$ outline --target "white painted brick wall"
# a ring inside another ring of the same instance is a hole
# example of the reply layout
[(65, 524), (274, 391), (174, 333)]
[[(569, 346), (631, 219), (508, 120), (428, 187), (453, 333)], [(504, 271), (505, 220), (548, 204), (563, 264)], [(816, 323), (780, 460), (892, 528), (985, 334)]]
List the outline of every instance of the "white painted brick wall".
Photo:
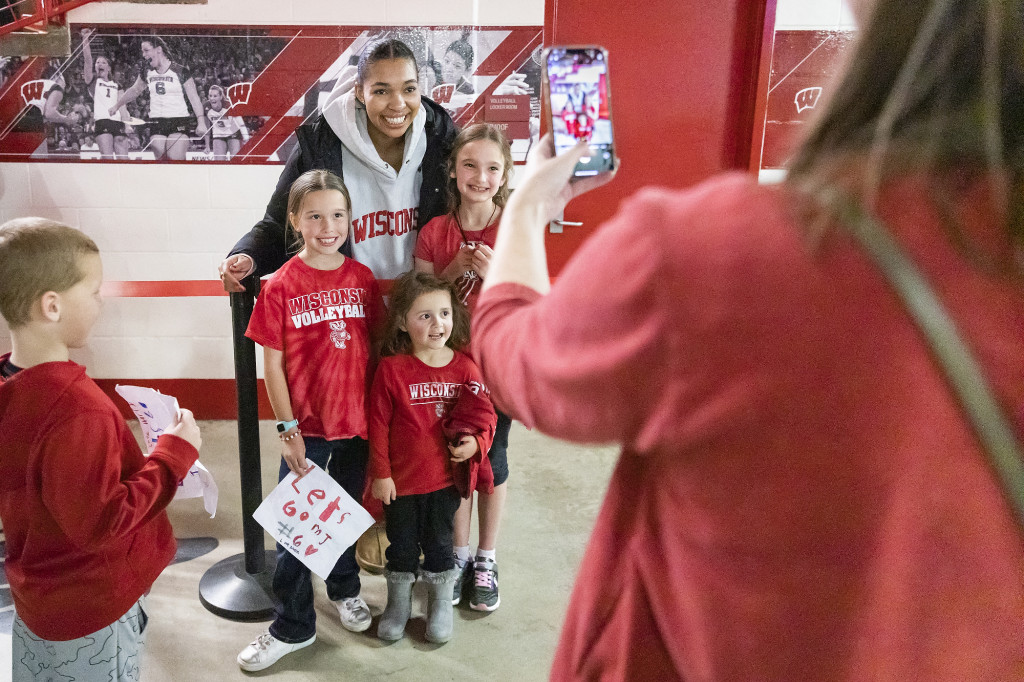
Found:
[[(207, 269), (207, 260), (186, 274), (168, 270), (168, 262), (178, 256), (193, 258), (201, 253), (215, 258), (216, 264), (244, 231), (261, 217), (281, 171), (282, 166), (223, 166), (138, 164), (108, 164), (0, 163), (0, 220), (25, 215), (38, 215), (71, 223), (90, 235), (103, 251), (106, 280), (216, 279), (216, 272)], [(141, 254), (156, 254), (158, 258), (141, 259)]]

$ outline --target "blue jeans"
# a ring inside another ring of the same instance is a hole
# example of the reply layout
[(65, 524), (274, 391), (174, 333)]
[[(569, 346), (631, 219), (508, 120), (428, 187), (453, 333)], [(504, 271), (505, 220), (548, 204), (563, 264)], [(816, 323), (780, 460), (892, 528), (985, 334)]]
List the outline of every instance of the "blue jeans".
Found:
[[(315, 616), (311, 570), (278, 543), (277, 548), (277, 563), (273, 581), (273, 591), (279, 602), (275, 607), (275, 619), (268, 631), (277, 639), (289, 643), (303, 642), (315, 634)], [(323, 469), (351, 496), (358, 501), (362, 500), (369, 449), (367, 441), (360, 438), (332, 441), (316, 437), (303, 437), (305, 445), (305, 458)], [(342, 554), (326, 581), (328, 597), (333, 601), (358, 596), (360, 591), (359, 568), (355, 560), (355, 544)], [(290, 470), (282, 458), (278, 481), (285, 479)]]

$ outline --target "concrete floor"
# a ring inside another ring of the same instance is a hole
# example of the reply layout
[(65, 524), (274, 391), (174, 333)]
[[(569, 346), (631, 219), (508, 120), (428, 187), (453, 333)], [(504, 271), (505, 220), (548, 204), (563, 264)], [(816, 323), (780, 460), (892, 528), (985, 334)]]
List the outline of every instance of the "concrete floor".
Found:
[[(441, 647), (423, 641), (425, 592), (419, 584), (415, 590), (413, 615), (403, 640), (389, 645), (375, 638), (375, 626), (358, 635), (343, 630), (318, 578), (314, 578), (318, 623), (317, 642), (259, 673), (241, 673), (234, 660), (238, 652), (270, 623), (235, 622), (212, 615), (198, 600), (198, 582), (209, 567), (223, 559), (242, 552), (236, 423), (203, 421), (201, 460), (212, 472), (221, 492), (216, 518), (210, 520), (199, 500), (176, 501), (168, 508), (177, 538), (213, 537), (219, 546), (204, 556), (170, 566), (155, 583), (147, 604), (151, 617), (141, 675), (148, 682), (239, 679), (268, 676), (284, 681), (335, 679), (368, 680), (431, 680), (482, 679), (527, 681), (547, 679), (575, 575), (617, 455), (617, 448), (574, 446), (513, 425), (509, 449), (510, 468), (509, 495), (498, 548), (501, 607), (488, 615), (457, 606), (453, 640)], [(279, 444), (270, 421), (260, 425), (264, 495), (276, 484)], [(387, 598), (384, 578), (362, 573), (363, 595), (377, 618)], [(10, 627), (0, 622), (0, 681), (10, 674)]]

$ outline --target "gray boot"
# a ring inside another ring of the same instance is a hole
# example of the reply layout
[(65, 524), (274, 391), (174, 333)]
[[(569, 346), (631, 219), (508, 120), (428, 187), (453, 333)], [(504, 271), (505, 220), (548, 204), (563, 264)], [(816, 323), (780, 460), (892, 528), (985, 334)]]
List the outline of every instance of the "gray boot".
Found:
[(445, 643), (451, 638), (453, 627), (453, 608), (452, 603), (454, 587), (460, 572), (457, 567), (440, 573), (432, 573), (424, 570), (421, 574), (427, 586), (427, 617), (426, 640), (435, 643)]
[(386, 608), (378, 623), (377, 636), (383, 640), (393, 641), (401, 639), (404, 635), (404, 631), (411, 614), (412, 588), (416, 578), (415, 574), (410, 572), (394, 572), (385, 570), (385, 575), (388, 591)]

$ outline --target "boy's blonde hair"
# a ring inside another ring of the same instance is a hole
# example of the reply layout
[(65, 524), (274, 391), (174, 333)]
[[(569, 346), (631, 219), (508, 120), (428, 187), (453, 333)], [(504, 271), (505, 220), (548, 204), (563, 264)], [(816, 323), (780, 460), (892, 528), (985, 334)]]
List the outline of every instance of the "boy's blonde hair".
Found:
[(95, 243), (81, 231), (55, 221), (37, 217), (16, 218), (0, 225), (0, 312), (13, 329), (29, 322), (31, 308), (47, 291), (64, 292), (83, 279), (84, 275), (80, 267), (80, 255), (98, 254), (99, 250)]

